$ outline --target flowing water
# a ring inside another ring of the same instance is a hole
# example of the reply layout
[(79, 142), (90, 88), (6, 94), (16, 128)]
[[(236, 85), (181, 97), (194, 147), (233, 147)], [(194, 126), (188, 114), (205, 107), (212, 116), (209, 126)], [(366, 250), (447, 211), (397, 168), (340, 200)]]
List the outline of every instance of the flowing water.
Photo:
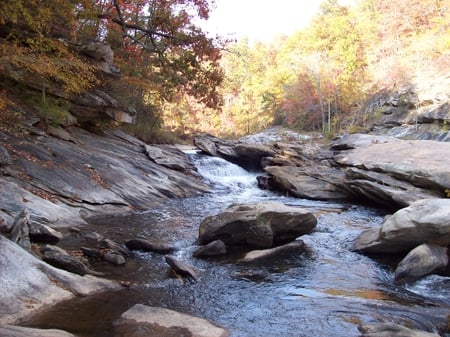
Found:
[[(105, 263), (95, 265), (96, 270), (105, 271), (111, 279), (132, 282), (131, 286), (122, 290), (64, 302), (25, 323), (30, 326), (65, 329), (82, 337), (113, 337), (113, 321), (136, 303), (164, 307), (204, 318), (231, 331), (232, 337), (287, 336), (322, 336), (347, 337), (360, 335), (356, 327), (360, 324), (383, 322), (394, 322), (432, 332), (445, 321), (450, 311), (450, 278), (431, 276), (411, 286), (401, 287), (393, 285), (393, 268), (387, 263), (355, 253), (349, 249), (354, 239), (363, 229), (381, 225), (385, 214), (380, 210), (338, 203), (312, 201), (287, 197), (258, 189), (255, 175), (220, 159), (192, 154), (200, 173), (214, 185), (213, 193), (185, 199), (171, 200), (157, 209), (137, 214), (105, 217), (94, 219), (95, 231), (118, 241), (137, 237), (162, 239), (179, 248), (175, 255), (200, 270), (198, 282), (189, 282), (172, 277), (162, 255), (154, 253), (135, 253), (124, 267), (114, 267)], [(238, 262), (239, 252), (221, 258), (197, 259), (192, 257), (199, 224), (207, 216), (216, 214), (232, 203), (257, 202), (271, 200), (313, 210), (318, 218), (318, 225), (313, 233), (302, 237), (308, 248), (305, 253), (257, 264), (243, 264)]]

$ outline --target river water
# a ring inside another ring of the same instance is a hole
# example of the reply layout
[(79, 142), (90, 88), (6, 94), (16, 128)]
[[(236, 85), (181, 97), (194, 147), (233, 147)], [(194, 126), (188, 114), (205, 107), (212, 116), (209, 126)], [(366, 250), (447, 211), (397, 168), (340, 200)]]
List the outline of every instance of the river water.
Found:
[[(108, 278), (129, 282), (131, 286), (122, 290), (64, 302), (25, 323), (29, 326), (64, 329), (82, 337), (110, 337), (114, 335), (112, 322), (136, 303), (164, 307), (204, 318), (231, 331), (231, 337), (296, 336), (329, 336), (340, 337), (359, 336), (357, 325), (381, 322), (394, 322), (428, 331), (434, 331), (445, 322), (450, 311), (450, 279), (438, 276), (431, 276), (411, 286), (403, 287), (393, 285), (393, 261), (376, 260), (350, 251), (351, 243), (363, 229), (381, 225), (386, 214), (381, 210), (339, 203), (312, 201), (288, 197), (256, 188), (256, 175), (221, 159), (191, 154), (200, 174), (213, 184), (213, 193), (184, 199), (171, 200), (158, 208), (137, 214), (101, 217), (91, 221), (96, 231), (118, 241), (136, 237), (157, 238), (169, 242), (178, 248), (176, 256), (199, 269), (199, 281), (193, 282), (172, 277), (170, 269), (164, 262), (164, 256), (154, 253), (135, 253), (122, 268), (103, 263), (96, 264), (94, 269), (107, 273)], [(217, 214), (231, 204), (263, 201), (270, 200), (313, 210), (319, 221), (314, 233), (302, 237), (308, 248), (306, 253), (257, 264), (242, 264), (237, 261), (241, 256), (239, 252), (221, 258), (197, 259), (192, 257), (200, 222), (207, 216)]]

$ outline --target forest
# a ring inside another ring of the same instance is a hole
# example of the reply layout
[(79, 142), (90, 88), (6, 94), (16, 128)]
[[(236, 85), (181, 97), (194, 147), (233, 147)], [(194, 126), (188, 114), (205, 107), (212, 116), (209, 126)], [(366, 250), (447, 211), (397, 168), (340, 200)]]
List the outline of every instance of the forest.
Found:
[[(12, 128), (22, 116), (17, 106), (32, 82), (33, 108), (47, 123), (58, 124), (61, 114), (67, 113), (66, 98), (97, 88), (108, 91), (125, 106), (132, 107), (137, 114), (136, 123), (125, 128), (145, 141), (168, 141), (172, 137), (186, 139), (197, 133), (205, 132), (224, 137), (234, 137), (257, 132), (274, 125), (280, 125), (304, 131), (316, 131), (331, 135), (341, 132), (356, 132), (377, 117), (379, 107), (375, 103), (378, 96), (406, 86), (426, 83), (429, 78), (445, 74), (450, 66), (450, 0), (359, 0), (355, 6), (341, 6), (337, 0), (325, 0), (309, 26), (289, 36), (280, 36), (269, 43), (251, 42), (247, 39), (234, 41), (221, 37), (210, 37), (198, 24), (199, 20), (207, 20), (214, 7), (214, 0), (85, 0), (77, 1), (55, 0), (3, 0), (0, 4), (0, 128)], [(120, 78), (103, 76), (79, 52), (81, 47), (93, 41), (109, 44), (114, 52), (114, 63), (120, 71)]]

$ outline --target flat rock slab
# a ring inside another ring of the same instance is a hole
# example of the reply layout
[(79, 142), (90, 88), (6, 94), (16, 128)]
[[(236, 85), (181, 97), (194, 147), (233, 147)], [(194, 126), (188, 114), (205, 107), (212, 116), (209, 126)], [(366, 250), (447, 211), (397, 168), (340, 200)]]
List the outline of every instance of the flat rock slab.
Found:
[(77, 337), (72, 334), (62, 330), (56, 329), (39, 329), (23, 327), (10, 325), (0, 326), (0, 336), (3, 337), (45, 337)]
[(392, 141), (384, 143), (373, 142), (369, 145), (342, 152), (335, 156), (335, 161), (341, 165), (357, 167), (367, 170), (385, 173), (402, 180), (410, 182), (412, 185), (423, 188), (438, 190), (443, 194), (446, 189), (450, 189), (450, 143), (446, 142), (426, 141), (422, 140), (418, 141), (408, 141)]
[(158, 307), (151, 307), (140, 304), (136, 304), (123, 314), (119, 320), (115, 323), (115, 333), (114, 337), (126, 337), (143, 336), (142, 332), (145, 331), (145, 336), (172, 337), (178, 336), (201, 337), (229, 337), (229, 332), (224, 329), (217, 326), (204, 319), (192, 316), (167, 309)]

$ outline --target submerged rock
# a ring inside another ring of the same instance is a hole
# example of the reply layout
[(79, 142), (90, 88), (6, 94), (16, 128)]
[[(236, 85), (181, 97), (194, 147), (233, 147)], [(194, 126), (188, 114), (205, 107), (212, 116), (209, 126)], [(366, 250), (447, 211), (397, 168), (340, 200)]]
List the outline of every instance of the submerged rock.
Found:
[(223, 212), (216, 215), (205, 218), (200, 225), (199, 229), (198, 244), (206, 244), (215, 240), (221, 240), (227, 245), (242, 245), (255, 248), (268, 248), (291, 241), (304, 234), (310, 233), (315, 227), (317, 223), (317, 219), (310, 211), (297, 207), (287, 206), (281, 203), (273, 202), (263, 202), (256, 204), (244, 204), (232, 205)]
[(114, 337), (136, 337), (143, 336), (176, 337), (182, 336), (197, 337), (227, 337), (230, 335), (228, 331), (213, 324), (204, 319), (188, 315), (164, 308), (146, 306), (141, 304), (136, 304), (123, 314), (119, 320), (115, 322), (115, 332)]

